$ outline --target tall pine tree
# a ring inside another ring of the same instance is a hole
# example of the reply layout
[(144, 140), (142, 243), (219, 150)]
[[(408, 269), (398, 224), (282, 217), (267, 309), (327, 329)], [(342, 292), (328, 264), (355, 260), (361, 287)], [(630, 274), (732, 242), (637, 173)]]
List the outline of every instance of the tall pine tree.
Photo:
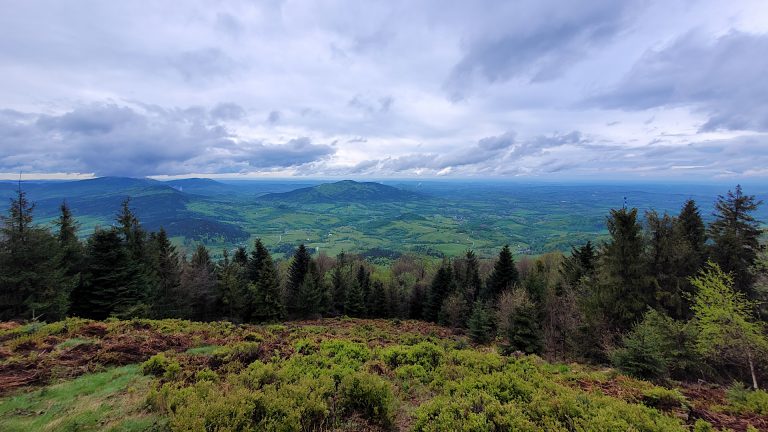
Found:
[(581, 247), (572, 247), (570, 256), (564, 259), (561, 270), (561, 274), (567, 284), (574, 287), (585, 277), (590, 277), (594, 275), (597, 259), (597, 254), (590, 240)]
[(733, 274), (735, 289), (745, 293), (751, 298), (756, 297), (753, 288), (754, 277), (750, 269), (753, 265), (760, 249), (759, 238), (761, 232), (760, 225), (753, 215), (762, 201), (757, 201), (754, 196), (744, 195), (741, 186), (737, 185), (734, 191), (729, 191), (726, 197), (720, 196), (715, 206), (715, 221), (710, 224), (709, 234), (713, 242), (712, 257), (724, 272)]
[(78, 237), (77, 233), (79, 226), (66, 202), (63, 202), (60, 207), (60, 215), (55, 223), (58, 228), (57, 238), (61, 254), (61, 263), (64, 268), (67, 275), (79, 280), (79, 274), (81, 270), (84, 250), (83, 246)]
[(637, 219), (637, 209), (630, 209), (623, 208), (619, 210), (612, 209), (607, 220), (607, 226), (611, 239), (604, 247), (601, 257), (599, 291), (598, 291), (601, 314), (606, 317), (615, 329), (624, 330), (629, 329), (633, 323), (639, 319), (652, 300), (652, 293), (646, 272), (643, 252), (644, 244), (640, 225)]
[(347, 274), (347, 262), (345, 252), (341, 252), (337, 257), (336, 262), (333, 268), (331, 276), (331, 302), (332, 312), (339, 314), (341, 313), (345, 313), (345, 306), (347, 294), (349, 289), (349, 285)]
[(199, 244), (191, 257), (190, 261), (183, 266), (181, 282), (181, 288), (188, 300), (188, 318), (200, 321), (208, 321), (216, 318), (215, 310), (216, 284), (216, 277), (214, 269), (214, 265), (207, 249), (204, 245)]
[(246, 301), (248, 293), (248, 282), (245, 267), (240, 264), (237, 260), (230, 259), (226, 248), (223, 252), (223, 259), (219, 264), (217, 268), (218, 288), (217, 303), (219, 314), (218, 318), (222, 318), (234, 321), (238, 321), (243, 319), (244, 310), (247, 306)]
[(0, 231), (0, 319), (44, 319), (50, 321), (63, 318), (67, 312), (69, 294), (73, 285), (73, 277), (67, 274), (68, 269), (63, 266), (58, 242), (48, 229), (33, 225), (33, 216), (34, 204), (29, 202), (20, 182), (16, 197), (12, 199), (7, 216), (2, 217)]
[(161, 228), (159, 232), (150, 234), (150, 241), (152, 253), (153, 271), (156, 276), (156, 284), (153, 291), (151, 307), (153, 316), (157, 318), (183, 317), (186, 311), (181, 289), (181, 268), (179, 255), (174, 245), (170, 241), (165, 230)]
[(432, 322), (437, 322), (439, 317), (440, 310), (445, 299), (456, 289), (453, 274), (453, 270), (449, 260), (444, 260), (434, 277), (430, 286), (424, 306), (423, 311), (423, 318)]
[(96, 319), (102, 319), (112, 316), (130, 317), (133, 309), (140, 300), (139, 295), (132, 283), (133, 270), (130, 258), (118, 231), (114, 229), (97, 229), (87, 242), (87, 262), (82, 284), (73, 295), (72, 311), (78, 316)]
[(307, 302), (314, 299), (308, 299), (304, 297), (312, 292), (313, 282), (306, 279), (310, 269), (311, 257), (305, 246), (302, 243), (295, 251), (288, 273), (286, 284), (286, 298), (285, 302), (288, 315), (293, 318), (300, 317), (304, 314), (307, 308)]
[(471, 305), (479, 297), (482, 287), (482, 281), (480, 275), (478, 258), (474, 252), (468, 249), (465, 254), (460, 270), (460, 274), (457, 273), (459, 289), (464, 297), (466, 304)]
[(247, 319), (252, 321), (263, 322), (275, 321), (283, 318), (285, 313), (280, 297), (280, 288), (276, 269), (270, 254), (259, 238), (255, 243), (255, 248), (249, 261), (249, 275), (256, 275), (256, 280), (253, 280), (249, 286), (248, 307)]
[(486, 289), (482, 296), (485, 301), (495, 301), (501, 292), (511, 289), (519, 280), (519, 276), (509, 245), (505, 245), (501, 250), (492, 272), (486, 283)]

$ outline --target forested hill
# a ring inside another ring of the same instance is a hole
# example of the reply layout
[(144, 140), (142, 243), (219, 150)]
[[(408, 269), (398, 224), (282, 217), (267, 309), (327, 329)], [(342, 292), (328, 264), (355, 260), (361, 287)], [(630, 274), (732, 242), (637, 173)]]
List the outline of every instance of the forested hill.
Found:
[(408, 191), (374, 182), (358, 182), (350, 180), (344, 180), (337, 182), (323, 184), (311, 187), (297, 189), (289, 192), (267, 194), (259, 199), (266, 201), (276, 201), (313, 204), (319, 203), (354, 202), (405, 202), (425, 198), (422, 194)]

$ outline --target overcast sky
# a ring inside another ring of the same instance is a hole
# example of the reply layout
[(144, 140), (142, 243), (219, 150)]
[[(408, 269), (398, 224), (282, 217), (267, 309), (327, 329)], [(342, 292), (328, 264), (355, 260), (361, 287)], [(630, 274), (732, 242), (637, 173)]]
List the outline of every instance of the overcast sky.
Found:
[(768, 178), (768, 1), (711, 0), (413, 1), (72, 1), (0, 0), (0, 174), (7, 177), (22, 171), (34, 177), (78, 175), (249, 177), (253, 176), (378, 177), (470, 177), (692, 179)]

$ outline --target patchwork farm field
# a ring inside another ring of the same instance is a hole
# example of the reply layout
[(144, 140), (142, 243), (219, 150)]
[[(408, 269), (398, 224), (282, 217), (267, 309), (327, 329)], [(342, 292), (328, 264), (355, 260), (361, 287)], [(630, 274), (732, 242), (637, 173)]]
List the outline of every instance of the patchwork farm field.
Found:
[(495, 345), (474, 346), (460, 333), (425, 322), (337, 318), (270, 325), (237, 325), (227, 322), (201, 323), (177, 320), (94, 321), (74, 319), (48, 324), (2, 323), (0, 338), (0, 431), (321, 431), (500, 431), (504, 430), (611, 431), (768, 430), (768, 418), (739, 407), (722, 387), (668, 382), (664, 387), (618, 374), (614, 370), (548, 362), (535, 356), (501, 355)]

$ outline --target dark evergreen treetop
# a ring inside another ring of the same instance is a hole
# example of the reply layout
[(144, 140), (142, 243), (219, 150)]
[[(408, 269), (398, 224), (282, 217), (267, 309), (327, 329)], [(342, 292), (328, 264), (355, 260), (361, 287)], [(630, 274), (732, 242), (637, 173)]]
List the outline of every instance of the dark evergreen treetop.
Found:
[(19, 187), (16, 198), (11, 200), (8, 215), (0, 217), (0, 305), (0, 320), (13, 318), (56, 320), (64, 317), (68, 307), (68, 297), (74, 281), (61, 264), (59, 243), (47, 228), (33, 225), (33, 210), (35, 206), (27, 200), (26, 193)]
[(309, 266), (311, 261), (311, 257), (305, 246), (302, 244), (296, 249), (288, 274), (288, 283), (289, 289), (296, 289), (301, 285), (309, 271)]
[(247, 252), (245, 248), (241, 246), (236, 249), (233, 257), (233, 261), (244, 268), (247, 266), (248, 262), (248, 257)]
[(153, 311), (153, 316), (160, 318), (183, 316), (183, 303), (180, 298), (181, 270), (179, 255), (174, 245), (170, 241), (165, 230), (161, 227), (158, 232), (150, 234), (150, 239), (153, 261), (153, 267), (156, 277), (156, 286), (154, 287), (151, 307)]
[(753, 297), (752, 287), (754, 277), (750, 270), (754, 263), (760, 249), (759, 238), (761, 233), (760, 224), (751, 214), (763, 203), (750, 195), (744, 195), (741, 186), (737, 185), (734, 191), (729, 191), (725, 197), (719, 196), (715, 206), (715, 221), (710, 224), (709, 234), (713, 241), (712, 256), (724, 271), (733, 273), (735, 288)]
[(597, 262), (597, 253), (591, 241), (587, 241), (587, 243), (579, 247), (574, 246), (572, 247), (570, 256), (564, 259), (561, 269), (561, 273), (566, 283), (572, 286), (577, 285), (582, 278), (594, 275)]
[(130, 259), (123, 244), (119, 232), (113, 229), (103, 230), (99, 229), (91, 236), (88, 242), (88, 261), (84, 286), (77, 296), (72, 308), (78, 316), (96, 319), (103, 319), (128, 309), (136, 303), (139, 299), (131, 283), (132, 277)]
[(60, 216), (55, 223), (58, 227), (58, 238), (59, 242), (62, 246), (71, 245), (78, 242), (77, 232), (80, 226), (74, 218), (70, 209), (66, 202), (62, 202), (60, 209)]
[(501, 292), (512, 288), (519, 280), (519, 275), (508, 243), (501, 250), (492, 272), (486, 284), (486, 292), (483, 298), (487, 300), (495, 300)]
[(607, 226), (612, 240), (605, 244), (602, 255), (601, 282), (604, 305), (612, 323), (617, 329), (628, 329), (634, 322), (638, 320), (652, 300), (644, 259), (644, 240), (642, 234), (642, 228), (638, 221), (636, 208), (630, 209), (623, 208), (619, 210), (612, 209), (607, 220)]
[(247, 260), (247, 274), (248, 278), (251, 282), (255, 282), (259, 280), (261, 269), (264, 264), (265, 260), (269, 254), (266, 248), (260, 238), (257, 238), (254, 243), (254, 248), (251, 252), (250, 259)]
[(465, 254), (462, 271), (462, 273), (459, 277), (459, 285), (465, 298), (466, 304), (473, 304), (475, 300), (479, 297), (482, 287), (482, 281), (480, 275), (478, 258), (474, 252), (468, 249)]
[(445, 259), (435, 275), (430, 286), (426, 301), (424, 305), (424, 318), (429, 321), (437, 322), (440, 309), (444, 300), (456, 289), (453, 271), (450, 261)]
[(280, 288), (277, 273), (271, 256), (260, 240), (257, 240), (250, 264), (256, 260), (259, 264), (257, 271), (258, 279), (249, 286), (249, 304), (246, 319), (262, 322), (267, 321), (275, 321), (284, 317), (285, 313), (282, 301), (280, 295)]
[(212, 271), (214, 266), (210, 256), (209, 252), (206, 247), (202, 244), (198, 244), (190, 260), (190, 264), (194, 267), (202, 269), (206, 269)]
[(677, 218), (677, 222), (683, 238), (687, 241), (692, 250), (697, 253), (704, 253), (705, 245), (707, 238), (705, 225), (696, 202), (692, 199), (688, 199), (683, 206)]
[[(309, 304), (320, 299), (315, 299), (315, 281), (309, 280), (308, 276), (312, 262), (311, 257), (305, 246), (302, 243), (295, 251), (291, 264), (288, 271), (286, 287), (286, 308), (288, 313), (293, 317), (298, 317), (309, 312), (307, 310), (314, 309), (314, 305)], [(313, 298), (307, 298), (308, 295)]]

